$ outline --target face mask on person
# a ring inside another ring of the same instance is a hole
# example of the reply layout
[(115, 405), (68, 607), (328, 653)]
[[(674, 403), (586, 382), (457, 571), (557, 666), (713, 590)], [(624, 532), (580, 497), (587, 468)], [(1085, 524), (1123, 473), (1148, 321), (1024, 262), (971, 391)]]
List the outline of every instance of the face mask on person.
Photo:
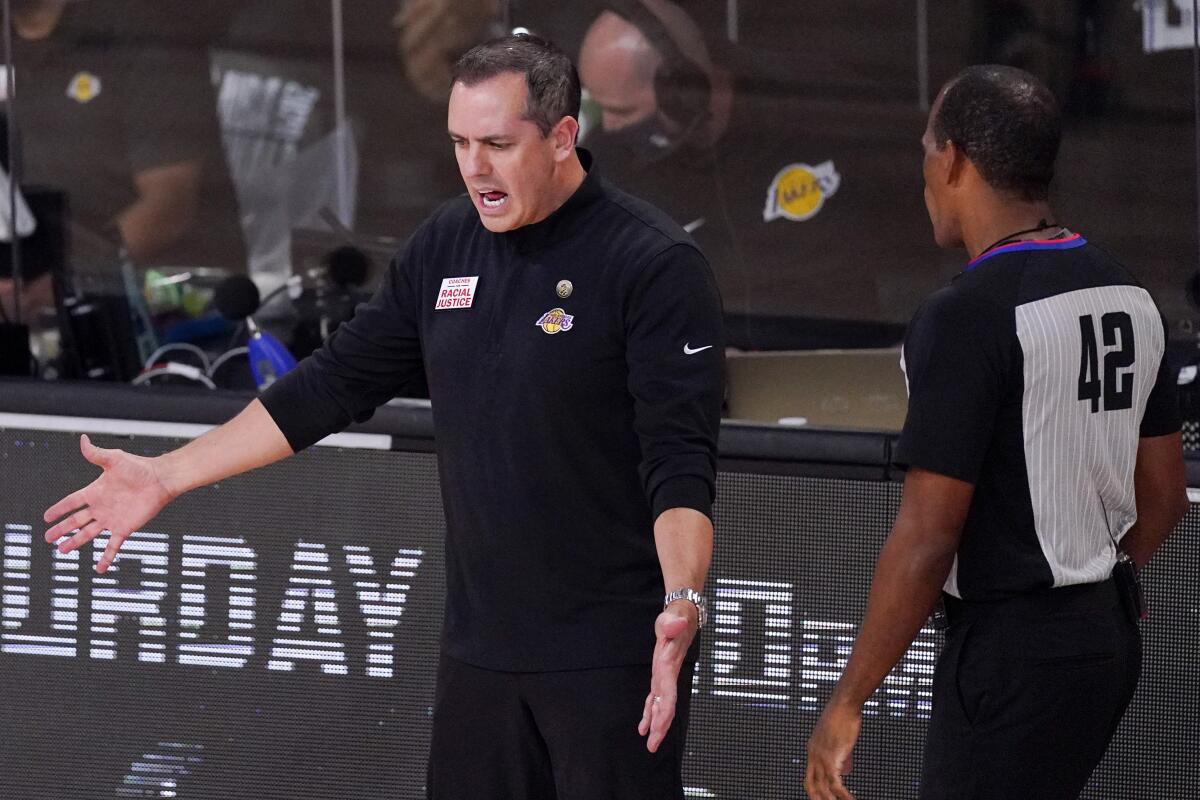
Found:
[(599, 152), (607, 151), (617, 156), (631, 159), (635, 164), (648, 165), (660, 161), (675, 152), (681, 141), (669, 131), (660, 114), (652, 114), (640, 121), (612, 131), (598, 131), (594, 139), (594, 147)]

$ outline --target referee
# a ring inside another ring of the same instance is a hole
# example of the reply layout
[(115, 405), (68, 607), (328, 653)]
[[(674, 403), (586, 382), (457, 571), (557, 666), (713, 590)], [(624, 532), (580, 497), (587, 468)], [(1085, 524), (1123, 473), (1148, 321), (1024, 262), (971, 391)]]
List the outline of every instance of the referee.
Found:
[(862, 707), (905, 651), (943, 592), (949, 629), (935, 675), (920, 794), (921, 800), (1076, 799), (1102, 755), (1133, 693), (1140, 671), (1139, 606), (1135, 570), (1150, 559), (1188, 508), (1174, 381), (1164, 363), (1165, 325), (1152, 299), (1118, 261), (1055, 217), (1047, 200), (1062, 127), (1052, 94), (1034, 77), (1014, 68), (976, 65), (961, 72), (940, 91), (923, 137), (926, 204), (939, 246), (966, 249), (971, 259), (951, 285), (930, 296), (912, 319), (902, 355), (911, 401), (895, 459), (908, 469), (900, 510), (877, 564), (865, 618), (852, 656), (808, 743), (806, 789), (816, 800), (853, 797), (843, 784), (861, 725)]

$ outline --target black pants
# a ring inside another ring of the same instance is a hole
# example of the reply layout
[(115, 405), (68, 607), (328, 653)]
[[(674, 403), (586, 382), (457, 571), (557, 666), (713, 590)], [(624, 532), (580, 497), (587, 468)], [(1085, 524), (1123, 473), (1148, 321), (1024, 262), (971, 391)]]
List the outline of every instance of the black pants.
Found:
[(506, 673), (481, 669), (443, 656), (439, 663), (426, 797), (438, 800), (683, 800), (681, 765), (689, 709), (694, 659), (686, 662), (680, 676), (676, 718), (656, 754), (649, 753), (637, 729), (650, 683), (650, 665), (541, 673)]
[(1112, 579), (1103, 583), (1066, 587), (995, 603), (964, 603), (948, 597), (949, 632), (935, 675), (932, 717), (926, 744), (920, 799), (928, 800), (1075, 800), (1101, 758), (1132, 696), (1140, 673), (1141, 647), (1137, 628), (1124, 609)]

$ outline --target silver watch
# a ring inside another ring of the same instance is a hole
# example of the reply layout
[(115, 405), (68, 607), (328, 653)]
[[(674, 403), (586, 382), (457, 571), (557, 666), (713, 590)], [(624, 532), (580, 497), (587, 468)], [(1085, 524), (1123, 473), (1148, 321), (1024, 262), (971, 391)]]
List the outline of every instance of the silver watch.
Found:
[(679, 600), (687, 600), (693, 603), (697, 607), (698, 613), (698, 627), (703, 628), (707, 621), (708, 616), (707, 607), (707, 601), (704, 595), (689, 587), (677, 589), (665, 595), (664, 603), (664, 609), (673, 602)]

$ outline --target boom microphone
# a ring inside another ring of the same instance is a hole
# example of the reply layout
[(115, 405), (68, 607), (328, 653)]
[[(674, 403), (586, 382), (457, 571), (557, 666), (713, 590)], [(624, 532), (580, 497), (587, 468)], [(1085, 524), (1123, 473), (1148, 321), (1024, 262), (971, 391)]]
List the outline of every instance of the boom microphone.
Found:
[(251, 279), (241, 274), (224, 279), (214, 292), (214, 304), (223, 316), (232, 320), (245, 320), (251, 335), (247, 345), (250, 365), (255, 381), (260, 390), (267, 388), (281, 376), (295, 368), (297, 364), (296, 359), (277, 338), (257, 326), (251, 316), (260, 307), (260, 295), (257, 287)]
[(222, 316), (233, 321), (245, 319), (257, 311), (260, 305), (260, 294), (256, 285), (250, 278), (243, 275), (237, 275), (224, 279), (214, 290), (213, 303)]

